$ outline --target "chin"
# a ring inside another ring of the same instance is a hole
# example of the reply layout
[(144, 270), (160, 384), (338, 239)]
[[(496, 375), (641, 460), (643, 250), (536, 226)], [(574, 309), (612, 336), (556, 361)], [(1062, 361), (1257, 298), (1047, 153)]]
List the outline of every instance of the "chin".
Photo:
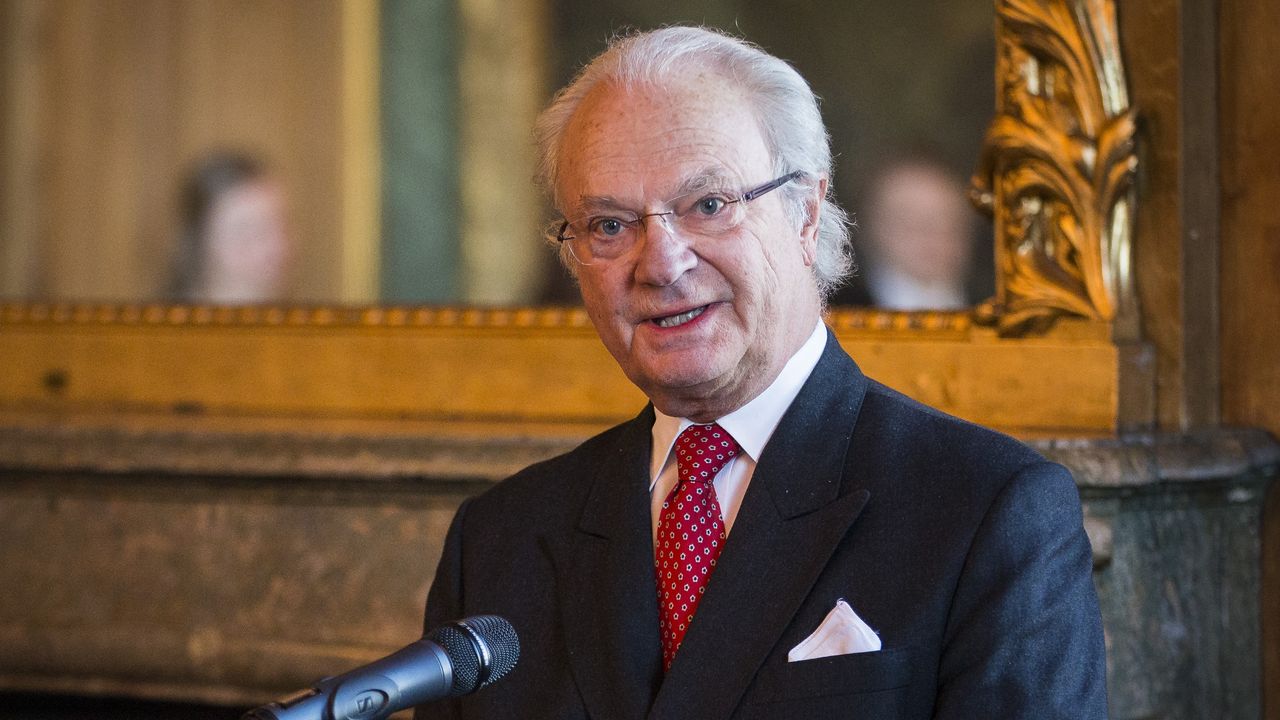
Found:
[(656, 392), (675, 393), (701, 386), (714, 385), (716, 380), (724, 376), (727, 370), (707, 361), (706, 357), (690, 362), (680, 362), (673, 358), (666, 362), (656, 364), (646, 363), (638, 365), (634, 374), (629, 374), (633, 382), (651, 396)]

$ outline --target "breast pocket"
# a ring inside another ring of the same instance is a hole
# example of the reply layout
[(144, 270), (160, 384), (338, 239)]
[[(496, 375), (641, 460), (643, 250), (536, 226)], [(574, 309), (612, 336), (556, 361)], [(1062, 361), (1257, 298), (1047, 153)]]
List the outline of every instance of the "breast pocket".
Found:
[(877, 652), (860, 653), (766, 666), (758, 675), (755, 687), (748, 700), (750, 704), (760, 705), (809, 698), (819, 698), (880, 692), (906, 687), (911, 683), (913, 673), (912, 648), (888, 648)]

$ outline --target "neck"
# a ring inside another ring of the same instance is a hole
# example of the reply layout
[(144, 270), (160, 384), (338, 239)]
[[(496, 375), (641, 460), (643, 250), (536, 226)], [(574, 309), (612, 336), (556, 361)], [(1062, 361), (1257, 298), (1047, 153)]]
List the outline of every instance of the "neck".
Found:
[(710, 423), (733, 412), (744, 405), (769, 386), (767, 382), (751, 393), (734, 393), (732, 397), (725, 395), (714, 395), (706, 397), (653, 397), (652, 402), (657, 409), (669, 416), (686, 418), (698, 424)]

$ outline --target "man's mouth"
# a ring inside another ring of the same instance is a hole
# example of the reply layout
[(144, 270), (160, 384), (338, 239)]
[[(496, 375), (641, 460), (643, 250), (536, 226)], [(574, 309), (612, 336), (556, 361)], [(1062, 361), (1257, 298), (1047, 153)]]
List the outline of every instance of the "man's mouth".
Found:
[(701, 315), (710, 306), (702, 306), (685, 312), (664, 317), (654, 318), (651, 322), (662, 328), (670, 328), (679, 326), (689, 322)]

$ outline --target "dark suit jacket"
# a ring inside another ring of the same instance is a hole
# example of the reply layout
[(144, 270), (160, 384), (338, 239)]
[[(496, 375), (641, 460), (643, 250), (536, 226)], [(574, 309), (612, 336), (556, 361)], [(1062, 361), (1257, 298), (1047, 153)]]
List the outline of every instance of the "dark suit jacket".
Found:
[[(830, 335), (823, 356), (763, 452), (699, 610), (668, 675), (662, 675), (648, 485), (653, 410), (585, 442), (570, 453), (532, 466), (461, 506), (454, 520), (427, 603), (425, 625), (430, 629), (462, 616), (494, 612), (511, 620), (523, 645), (519, 664), (507, 677), (467, 698), (420, 707), (417, 717), (600, 719), (661, 718), (1105, 718), (1106, 712), (1103, 635), (1078, 495), (1069, 472), (1008, 437), (949, 417), (866, 378)], [(787, 663), (787, 652), (814, 631), (841, 597), (882, 637), (882, 651)]]

